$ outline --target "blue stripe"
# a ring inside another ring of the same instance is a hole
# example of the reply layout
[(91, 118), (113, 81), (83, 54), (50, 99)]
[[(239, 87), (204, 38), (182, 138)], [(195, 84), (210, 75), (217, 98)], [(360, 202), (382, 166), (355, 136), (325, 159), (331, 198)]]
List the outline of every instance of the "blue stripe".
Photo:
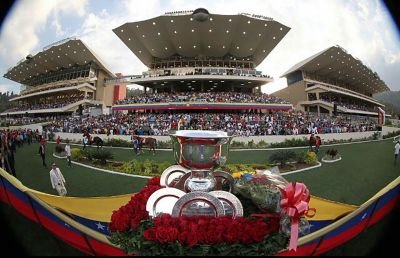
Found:
[(375, 202), (369, 206), (362, 212), (348, 221), (346, 223), (335, 229), (326, 235), (326, 239), (328, 239), (332, 237), (342, 233), (356, 226), (364, 220), (368, 220), (371, 215), (372, 211), (374, 210)]
[(384, 194), (379, 200), (376, 207), (376, 211), (375, 212), (382, 208), (391, 201), (395, 198), (400, 194), (400, 185), (397, 185), (397, 186)]
[[(35, 210), (45, 216), (49, 219), (61, 226), (67, 230), (71, 231), (75, 233), (80, 234), (81, 232), (68, 224), (50, 212), (44, 207), (34, 200), (32, 199), (33, 206)], [(68, 217), (68, 214), (67, 215)]]
[(30, 202), (29, 199), (30, 199), (26, 194), (16, 187), (10, 183), (7, 179), (3, 178), (4, 186), (6, 190), (7, 191), (15, 197), (19, 199), (21, 201), (25, 203), (25, 204), (30, 206)]
[(108, 228), (109, 223), (97, 221), (93, 220), (78, 216), (75, 216), (74, 219), (79, 223), (96, 231), (100, 233), (105, 235), (110, 236), (111, 234)]

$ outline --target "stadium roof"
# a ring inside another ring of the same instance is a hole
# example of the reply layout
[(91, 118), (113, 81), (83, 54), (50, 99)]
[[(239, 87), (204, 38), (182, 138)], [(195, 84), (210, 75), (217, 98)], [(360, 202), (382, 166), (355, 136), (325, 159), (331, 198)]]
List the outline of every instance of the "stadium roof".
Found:
[(146, 66), (150, 67), (153, 57), (164, 59), (171, 57), (177, 54), (184, 57), (206, 56), (211, 57), (222, 57), (229, 54), (241, 58), (252, 58), (256, 66), (261, 63), (288, 32), (290, 28), (270, 18), (258, 15), (243, 14), (233, 15), (229, 15), (209, 14), (207, 10), (201, 8), (194, 11), (173, 12), (144, 21), (126, 23), (123, 25), (112, 30)]
[(76, 65), (83, 65), (87, 63), (94, 62), (111, 77), (115, 77), (115, 75), (107, 69), (101, 60), (96, 56), (94, 52), (79, 39), (72, 38), (68, 38), (50, 45), (46, 47), (40, 52), (34, 55), (35, 56), (30, 55), (18, 62), (16, 66), (10, 68), (4, 76), (6, 78), (18, 82), (22, 84), (26, 84), (26, 81), (38, 76), (49, 73), (53, 71), (56, 71), (62, 68), (67, 68)]
[(338, 82), (348, 85), (353, 89), (359, 92), (364, 92), (371, 95), (376, 93), (390, 90), (383, 80), (381, 80), (377, 73), (373, 71), (359, 60), (348, 53), (341, 46), (332, 46), (302, 61), (295, 65), (280, 77), (284, 77), (296, 71), (303, 71)]

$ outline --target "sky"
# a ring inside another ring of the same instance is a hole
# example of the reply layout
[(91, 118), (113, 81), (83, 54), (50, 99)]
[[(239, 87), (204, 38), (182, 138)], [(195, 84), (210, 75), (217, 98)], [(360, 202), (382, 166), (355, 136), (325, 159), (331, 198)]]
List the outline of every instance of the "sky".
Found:
[(295, 64), (322, 50), (338, 44), (377, 73), (390, 89), (396, 91), (400, 91), (400, 38), (398, 29), (385, 5), (379, 0), (258, 0), (143, 0), (20, 0), (15, 2), (3, 22), (0, 33), (0, 92), (11, 91), (19, 93), (20, 85), (3, 77), (8, 69), (16, 65), (18, 61), (30, 54), (34, 55), (48, 45), (69, 37), (77, 37), (84, 41), (100, 58), (113, 73), (121, 72), (125, 75), (140, 74), (147, 69), (131, 51), (119, 39), (111, 30), (127, 22), (134, 22), (152, 18), (170, 11), (193, 10), (201, 7), (207, 9), (212, 14), (229, 14), (248, 13), (268, 16), (292, 29), (257, 68), (265, 74), (272, 75), (275, 81), (262, 87), (263, 92), (270, 93), (287, 86), (286, 79), (279, 77)]

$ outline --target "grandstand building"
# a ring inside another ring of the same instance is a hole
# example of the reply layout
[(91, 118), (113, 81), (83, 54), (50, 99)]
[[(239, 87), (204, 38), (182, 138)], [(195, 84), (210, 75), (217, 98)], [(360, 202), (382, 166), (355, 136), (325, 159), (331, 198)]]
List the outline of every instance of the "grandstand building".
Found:
[(385, 106), (372, 97), (373, 94), (390, 90), (386, 84), (379, 78), (378, 74), (365, 65), (358, 59), (349, 54), (346, 50), (339, 46), (332, 46), (302, 61), (295, 65), (281, 76), (287, 78), (288, 87), (272, 94), (278, 96), (290, 101), (294, 105), (296, 109), (321, 114), (327, 114), (331, 115), (336, 113), (348, 115), (377, 116), (377, 108)]
[(68, 38), (43, 48), (43, 50), (33, 56), (29, 55), (7, 71), (4, 77), (21, 84), (21, 90), (20, 95), (12, 99), (16, 103), (15, 108), (1, 113), (2, 117), (6, 115), (15, 117), (27, 115), (31, 117), (41, 116), (69, 114), (84, 109), (85, 107), (92, 106), (103, 109), (112, 105), (113, 87), (105, 87), (105, 78), (112, 78), (116, 76), (108, 70), (104, 64), (88, 46), (80, 40), (75, 38)]
[(140, 60), (147, 66), (148, 70), (139, 75), (133, 75), (110, 79), (106, 81), (106, 85), (125, 84), (137, 84), (144, 87), (145, 94), (173, 94), (177, 96), (173, 101), (159, 101), (155, 103), (147, 103), (127, 100), (118, 102), (113, 106), (113, 111), (140, 110), (206, 109), (219, 110), (287, 110), (292, 108), (292, 104), (276, 101), (266, 101), (262, 103), (232, 103), (221, 101), (208, 102), (201, 94), (196, 96), (196, 93), (207, 93), (236, 92), (250, 95), (255, 94), (261, 95), (261, 86), (273, 81), (271, 77), (264, 74), (256, 68), (269, 54), (288, 32), (290, 28), (268, 17), (243, 13), (236, 15), (230, 15), (210, 14), (206, 9), (200, 8), (193, 11), (185, 11), (169, 12), (157, 17), (142, 21), (126, 23), (112, 30)]

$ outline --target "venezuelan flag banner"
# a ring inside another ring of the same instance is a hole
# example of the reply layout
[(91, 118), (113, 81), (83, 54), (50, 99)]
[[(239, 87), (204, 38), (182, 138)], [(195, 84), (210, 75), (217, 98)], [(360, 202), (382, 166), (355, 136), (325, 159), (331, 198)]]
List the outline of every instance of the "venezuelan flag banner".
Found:
[[(109, 242), (108, 236), (110, 235), (108, 228), (112, 212), (128, 202), (133, 194), (107, 197), (86, 198), (66, 197), (55, 196), (30, 189), (22, 185), (17, 179), (0, 169), (0, 200), (11, 205), (22, 214), (33, 221), (42, 225), (52, 233), (74, 247), (90, 255), (124, 255), (123, 251), (116, 246)], [(391, 210), (400, 201), (400, 176), (361, 206), (356, 206), (335, 202), (312, 196), (310, 203), (310, 207), (316, 208), (317, 212), (315, 216), (309, 220), (312, 232), (299, 238), (297, 251), (282, 250), (278, 255), (282, 256), (293, 255), (319, 255), (349, 240), (368, 226), (375, 223)]]

